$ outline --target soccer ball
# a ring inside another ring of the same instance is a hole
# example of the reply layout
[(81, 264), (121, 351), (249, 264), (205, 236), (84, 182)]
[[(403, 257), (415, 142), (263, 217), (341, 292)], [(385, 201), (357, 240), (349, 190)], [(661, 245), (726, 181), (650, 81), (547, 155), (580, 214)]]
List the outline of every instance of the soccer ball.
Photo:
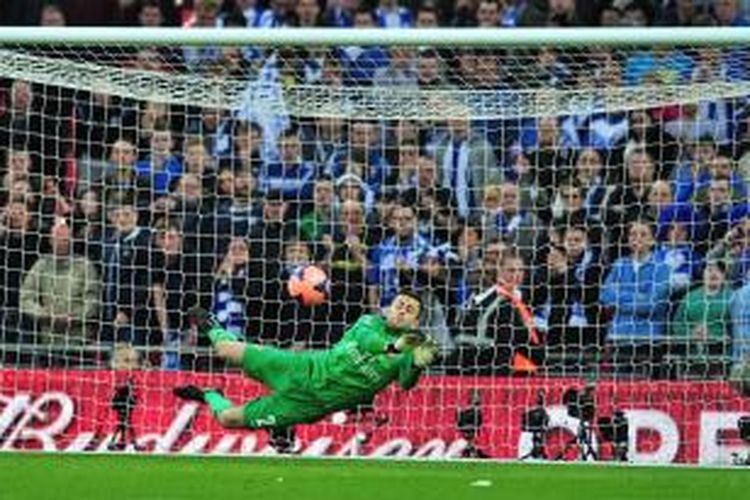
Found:
[(287, 283), (287, 288), (290, 296), (296, 299), (305, 306), (310, 306), (319, 305), (325, 303), (328, 298), (329, 292), (329, 282), (327, 274), (321, 268), (314, 265), (305, 265), (297, 268), (291, 275)]

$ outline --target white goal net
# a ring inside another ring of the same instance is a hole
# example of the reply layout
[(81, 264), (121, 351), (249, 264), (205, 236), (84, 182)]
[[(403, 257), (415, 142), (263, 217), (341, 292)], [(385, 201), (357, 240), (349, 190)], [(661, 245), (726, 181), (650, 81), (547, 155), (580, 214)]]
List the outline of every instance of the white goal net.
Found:
[[(440, 355), (413, 390), (387, 389), (368, 407), (334, 414), (320, 423), (298, 427), (292, 452), (301, 454), (612, 460), (725, 464), (748, 454), (738, 421), (750, 408), (750, 199), (750, 55), (740, 36), (711, 43), (704, 30), (693, 44), (685, 31), (672, 43), (646, 45), (665, 33), (630, 30), (616, 41), (561, 33), (559, 44), (533, 43), (533, 29), (518, 38), (475, 29), (462, 45), (460, 30), (413, 35), (333, 35), (331, 30), (302, 30), (297, 44), (289, 33), (215, 36), (201, 45), (194, 36), (162, 30), (115, 44), (73, 34), (68, 41), (39, 32), (36, 44), (0, 32), (0, 438), (0, 449), (92, 450), (129, 449), (203, 453), (271, 453), (264, 432), (222, 430), (204, 409), (175, 400), (171, 387), (186, 383), (222, 387), (236, 403), (258, 397), (265, 389), (214, 357), (208, 341), (189, 326), (185, 313), (196, 305), (212, 311), (223, 327), (248, 342), (291, 350), (328, 349), (362, 314), (380, 314), (400, 289), (414, 290), (424, 302), (422, 329), (439, 343)], [(326, 303), (308, 308), (288, 295), (287, 278), (306, 263), (321, 267), (331, 282)]]

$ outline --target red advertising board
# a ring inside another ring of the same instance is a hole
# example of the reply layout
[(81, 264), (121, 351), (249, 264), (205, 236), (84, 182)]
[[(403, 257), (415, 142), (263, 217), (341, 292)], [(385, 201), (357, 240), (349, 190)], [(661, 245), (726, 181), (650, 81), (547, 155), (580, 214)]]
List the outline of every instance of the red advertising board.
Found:
[[(223, 388), (227, 396), (237, 403), (264, 394), (263, 387), (239, 375), (219, 375), (150, 371), (128, 374), (105, 371), (36, 370), (0, 370), (0, 450), (39, 449), (54, 451), (106, 450), (118, 419), (110, 404), (115, 388), (131, 376), (134, 382), (137, 401), (132, 419), (138, 442), (145, 450), (167, 453), (248, 454), (269, 453), (265, 432), (225, 430), (213, 422), (207, 409), (177, 400), (170, 394), (173, 386), (186, 383)], [(550, 416), (550, 428), (547, 434), (547, 455), (554, 456), (574, 437), (580, 421), (569, 416), (561, 402), (562, 393), (569, 387), (582, 388), (582, 382), (570, 379), (425, 377), (416, 389), (406, 392), (394, 388), (381, 394), (376, 401), (374, 417), (359, 419), (339, 413), (320, 423), (297, 428), (297, 452), (306, 455), (355, 455), (444, 457), (460, 457), (467, 443), (456, 429), (456, 411), (466, 407), (472, 390), (480, 390), (483, 421), (477, 444), (490, 457), (505, 459), (523, 457), (531, 448), (531, 436), (522, 430), (522, 414), (534, 406), (538, 391), (544, 391), (546, 408)], [(629, 459), (639, 463), (730, 463), (733, 453), (748, 453), (736, 433), (737, 418), (750, 412), (750, 403), (724, 382), (601, 382), (596, 386), (597, 416), (611, 415), (616, 408), (624, 411), (629, 421)], [(593, 443), (603, 450), (602, 457), (607, 458), (607, 445)], [(565, 457), (572, 458), (577, 454), (574, 446)]]

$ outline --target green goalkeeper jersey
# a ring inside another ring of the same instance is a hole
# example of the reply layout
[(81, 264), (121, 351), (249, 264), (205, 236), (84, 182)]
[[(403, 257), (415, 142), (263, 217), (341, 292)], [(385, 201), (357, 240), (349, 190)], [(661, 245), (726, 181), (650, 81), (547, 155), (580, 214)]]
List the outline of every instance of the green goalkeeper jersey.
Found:
[(312, 391), (316, 398), (331, 411), (348, 408), (354, 405), (370, 403), (376, 394), (397, 379), (402, 389), (409, 389), (417, 383), (421, 370), (414, 366), (412, 352), (386, 353), (387, 347), (405, 332), (388, 327), (386, 319), (378, 315), (365, 315), (347, 330), (343, 338), (330, 350), (308, 352), (311, 370), (307, 389)]

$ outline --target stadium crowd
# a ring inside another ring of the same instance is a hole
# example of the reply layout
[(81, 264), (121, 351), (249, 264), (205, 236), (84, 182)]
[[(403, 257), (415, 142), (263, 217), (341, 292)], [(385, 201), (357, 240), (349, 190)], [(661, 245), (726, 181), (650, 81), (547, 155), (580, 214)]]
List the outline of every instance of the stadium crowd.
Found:
[[(748, 186), (750, 179), (750, 114), (744, 98), (574, 116), (485, 120), (379, 120), (258, 115), (250, 110), (171, 105), (5, 79), (0, 90), (0, 153), (3, 166), (0, 235), (0, 300), (5, 363), (100, 362), (75, 351), (76, 346), (124, 343), (149, 348), (148, 362), (169, 369), (201, 367), (189, 349), (200, 342), (187, 326), (184, 313), (197, 303), (213, 311), (225, 327), (252, 341), (299, 348), (330, 346), (360, 314), (384, 307), (400, 287), (416, 288), (427, 302), (426, 329), (440, 342), (443, 358), (436, 370), (462, 374), (577, 373), (587, 370), (650, 377), (722, 377), (750, 356), (750, 228)], [(115, 62), (142, 71), (191, 72), (237, 79), (265, 79), (285, 88), (294, 85), (361, 86), (508, 91), (521, 88), (597, 89), (655, 84), (748, 80), (747, 49), (667, 48), (633, 51), (543, 49), (522, 54), (485, 49), (346, 47), (323, 50), (209, 47), (120, 49)], [(220, 27), (369, 27), (667, 25), (745, 26), (746, 5), (736, 0), (678, 1), (476, 0), (366, 3), (355, 0), (323, 3), (312, 0), (242, 0), (50, 2), (10, 0), (0, 4), (0, 21), (7, 24)], [(284, 282), (300, 265), (314, 262), (326, 269), (332, 281), (329, 303), (309, 309), (288, 297)], [(28, 359), (11, 346), (38, 345)], [(65, 353), (58, 359), (36, 357), (55, 348)], [(500, 282), (500, 293), (485, 293)]]

